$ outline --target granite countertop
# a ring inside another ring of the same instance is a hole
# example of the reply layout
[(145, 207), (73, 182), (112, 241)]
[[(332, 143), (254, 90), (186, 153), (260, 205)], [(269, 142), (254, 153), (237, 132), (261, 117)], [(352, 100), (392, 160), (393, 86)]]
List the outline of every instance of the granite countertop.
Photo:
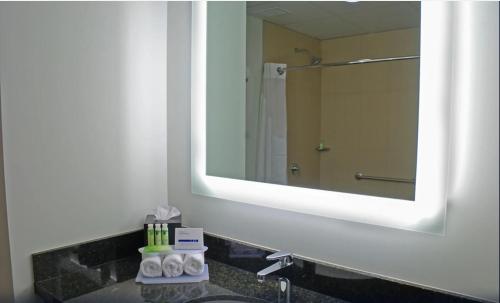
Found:
[[(255, 273), (241, 269), (207, 258), (206, 262), (209, 267), (210, 281), (205, 281), (198, 283), (174, 284), (146, 285), (135, 282), (135, 277), (139, 268), (140, 259), (133, 257), (109, 262), (95, 267), (76, 270), (70, 269), (61, 272), (59, 276), (35, 283), (37, 293), (47, 302), (66, 302), (75, 303), (108, 302), (135, 303), (141, 302), (164, 303), (172, 303), (203, 302), (195, 299), (216, 296), (227, 299), (233, 296), (243, 296), (253, 298), (253, 302), (278, 302), (278, 285), (276, 281), (268, 281), (258, 284)], [(331, 303), (341, 303), (345, 301), (324, 295), (292, 285), (291, 290), (291, 302), (296, 303), (306, 302)], [(68, 268), (72, 267), (68, 263)]]
[[(210, 280), (199, 283), (183, 284), (144, 285), (135, 282), (141, 258), (136, 248), (144, 245), (144, 230), (137, 231), (32, 254), (35, 291), (45, 302), (53, 303), (70, 302), (75, 303), (110, 302), (133, 303), (137, 302), (166, 303), (194, 303), (209, 302), (205, 298), (217, 296), (225, 299), (218, 302), (229, 302), (227, 298), (242, 296), (255, 299), (244, 301), (259, 303), (269, 302), (273, 303), (278, 302), (278, 286), (276, 281), (257, 282), (256, 272), (272, 264), (264, 257), (272, 252), (208, 235), (204, 235), (204, 244), (210, 248), (204, 255), (209, 267)], [(370, 276), (295, 258), (294, 265), (281, 270), (278, 274), (289, 279), (291, 283), (291, 303), (311, 302), (320, 303), (324, 302), (389, 303), (399, 302), (410, 303), (470, 303), (479, 302), (473, 299), (396, 282)]]

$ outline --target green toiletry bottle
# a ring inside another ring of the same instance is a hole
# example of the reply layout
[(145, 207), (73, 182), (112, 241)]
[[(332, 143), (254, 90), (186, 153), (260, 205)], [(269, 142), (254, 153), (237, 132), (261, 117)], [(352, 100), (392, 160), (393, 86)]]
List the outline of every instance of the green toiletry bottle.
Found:
[(153, 224), (148, 224), (147, 235), (147, 246), (150, 247), (154, 246), (155, 244), (154, 237), (154, 233)]
[(169, 241), (168, 236), (168, 225), (164, 223), (163, 225), (162, 223), (161, 236), (161, 245), (163, 246), (167, 246)]
[(161, 244), (161, 224), (155, 224), (155, 244), (156, 246), (160, 246)]

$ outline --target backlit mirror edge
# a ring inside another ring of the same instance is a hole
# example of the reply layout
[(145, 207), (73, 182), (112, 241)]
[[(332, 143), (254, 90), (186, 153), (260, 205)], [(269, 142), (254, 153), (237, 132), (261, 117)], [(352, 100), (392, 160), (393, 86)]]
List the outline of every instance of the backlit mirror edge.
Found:
[(207, 2), (201, 1), (192, 3), (191, 106), (191, 162), (192, 192), (196, 194), (266, 207), (331, 218), (400, 229), (443, 235), (445, 230), (448, 145), (450, 68), (451, 64), (451, 4), (444, 2), (422, 2), (421, 10), (421, 50), (418, 133), (417, 168), (415, 202), (403, 200), (271, 184), (210, 176), (206, 175), (206, 47)]

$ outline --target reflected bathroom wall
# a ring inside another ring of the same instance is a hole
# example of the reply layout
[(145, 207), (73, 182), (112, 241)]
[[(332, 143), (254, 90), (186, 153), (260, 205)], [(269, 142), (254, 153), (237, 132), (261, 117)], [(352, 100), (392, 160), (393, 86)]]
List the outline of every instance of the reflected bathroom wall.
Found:
[(244, 2), (214, 2), (207, 6), (207, 16), (209, 21), (207, 25), (207, 58), (207, 86), (207, 170), (208, 174), (241, 179), (245, 178), (245, 69), (246, 6)]
[[(341, 66), (321, 69), (321, 139), (330, 150), (320, 153), (320, 188), (322, 189), (414, 200), (415, 184), (400, 182), (364, 182), (353, 177), (356, 172), (379, 176), (416, 176), (416, 166), (418, 102), (419, 60), (401, 60), (365, 64)], [(326, 40), (321, 40), (321, 56), (325, 62), (339, 62), (367, 58), (396, 57), (419, 55), (419, 28), (405, 29)]]

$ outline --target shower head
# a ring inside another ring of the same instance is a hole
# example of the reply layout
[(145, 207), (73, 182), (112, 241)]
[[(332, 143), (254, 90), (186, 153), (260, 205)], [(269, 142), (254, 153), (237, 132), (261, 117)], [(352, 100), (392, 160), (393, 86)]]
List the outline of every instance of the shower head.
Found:
[(308, 54), (310, 58), (310, 64), (313, 65), (319, 65), (321, 62), (321, 58), (316, 56), (312, 54), (310, 50), (303, 48), (296, 48), (294, 49), (295, 53), (300, 53), (304, 52)]

